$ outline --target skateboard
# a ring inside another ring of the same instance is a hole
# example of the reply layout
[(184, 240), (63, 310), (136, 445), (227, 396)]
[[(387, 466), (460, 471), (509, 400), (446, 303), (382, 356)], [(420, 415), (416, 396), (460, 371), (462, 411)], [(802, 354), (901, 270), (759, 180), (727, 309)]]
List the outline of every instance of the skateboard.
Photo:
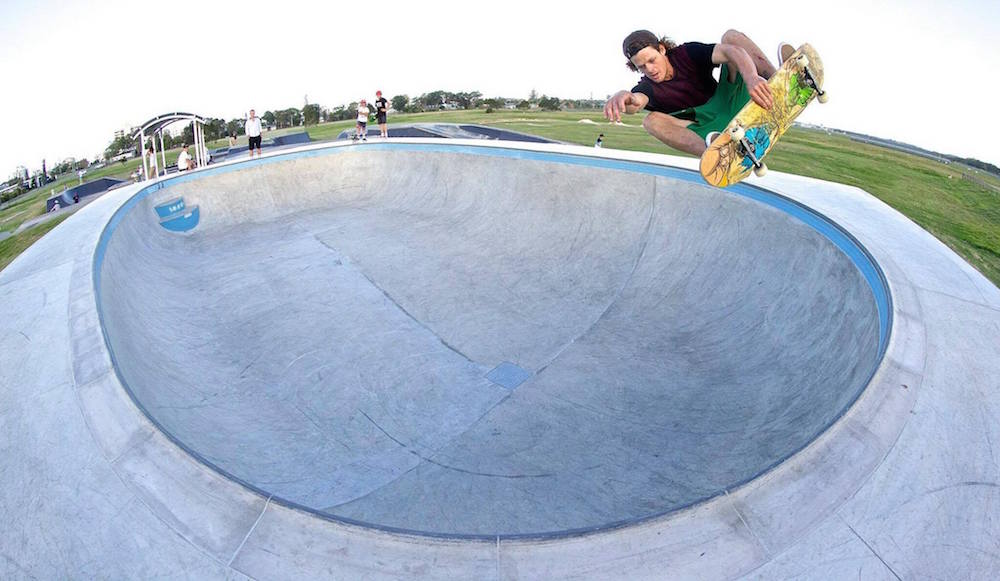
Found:
[(767, 111), (750, 100), (713, 141), (701, 156), (700, 171), (705, 181), (714, 186), (724, 187), (741, 181), (752, 171), (759, 177), (764, 175), (767, 169), (763, 159), (811, 101), (816, 98), (822, 103), (827, 102), (827, 94), (823, 89), (824, 73), (822, 61), (810, 44), (803, 44), (786, 60), (768, 81), (773, 96), (773, 106)]

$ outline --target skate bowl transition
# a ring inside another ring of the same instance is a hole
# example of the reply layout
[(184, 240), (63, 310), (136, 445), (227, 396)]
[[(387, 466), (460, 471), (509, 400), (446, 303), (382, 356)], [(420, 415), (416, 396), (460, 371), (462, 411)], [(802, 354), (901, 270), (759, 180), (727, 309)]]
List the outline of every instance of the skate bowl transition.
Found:
[[(201, 463), (277, 503), (344, 523), (388, 531), (457, 539), (563, 537), (635, 524), (690, 508), (760, 478), (809, 445), (848, 411), (877, 371), (889, 341), (892, 306), (882, 271), (854, 238), (824, 216), (787, 198), (746, 184), (725, 190), (706, 187), (691, 170), (563, 153), (447, 144), (377, 143), (300, 151), (209, 169), (153, 184), (121, 205), (102, 233), (93, 268), (101, 326), (118, 377), (135, 403), (162, 432)], [(181, 208), (182, 228), (169, 228), (162, 208)]]

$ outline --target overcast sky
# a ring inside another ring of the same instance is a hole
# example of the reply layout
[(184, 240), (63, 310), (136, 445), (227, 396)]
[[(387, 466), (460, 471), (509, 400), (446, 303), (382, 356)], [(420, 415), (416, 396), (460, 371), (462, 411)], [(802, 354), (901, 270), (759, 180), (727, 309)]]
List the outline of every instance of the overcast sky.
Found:
[(52, 165), (63, 157), (92, 158), (112, 140), (114, 131), (173, 110), (229, 119), (243, 116), (246, 111), (302, 107), (304, 100), (330, 107), (373, 96), (377, 88), (390, 97), (402, 93), (414, 96), (434, 90), (479, 91), (486, 96), (526, 97), (531, 90), (562, 98), (601, 98), (638, 80), (625, 68), (620, 41), (635, 28), (646, 28), (679, 41), (716, 42), (726, 29), (735, 28), (749, 34), (771, 58), (779, 41), (812, 43), (824, 59), (830, 103), (812, 105), (799, 120), (904, 141), (941, 152), (974, 157), (1000, 165), (1000, 147), (987, 135), (1000, 93), (1000, 49), (992, 37), (1000, 28), (1000, 1), (844, 0), (797, 3), (762, 1), (551, 3), (515, 0), (486, 3), (470, 1), (266, 2), (180, 2), (5, 0), (0, 7), (0, 59), (4, 128), (0, 146), (0, 176), (9, 176), (17, 165), (39, 168), (43, 157)]

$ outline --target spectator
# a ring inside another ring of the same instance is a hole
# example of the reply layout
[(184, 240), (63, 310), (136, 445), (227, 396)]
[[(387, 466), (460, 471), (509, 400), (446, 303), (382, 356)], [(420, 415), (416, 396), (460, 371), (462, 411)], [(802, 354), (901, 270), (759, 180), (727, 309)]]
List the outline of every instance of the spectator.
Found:
[(60, 210), (61, 206), (58, 199), (55, 201), (51, 210), (51, 212), (56, 212)]
[(257, 156), (261, 156), (261, 136), (263, 131), (260, 118), (256, 116), (254, 109), (249, 110), (249, 117), (246, 122), (245, 127), (245, 131), (249, 139), (249, 148), (251, 159), (253, 156), (253, 152), (255, 145), (257, 150)]
[(178, 157), (177, 162), (178, 171), (187, 171), (195, 168), (195, 163), (192, 157), (188, 152), (188, 146), (185, 144), (182, 148), (182, 150)]
[(153, 179), (159, 175), (157, 160), (152, 143), (148, 148), (146, 154), (150, 175)]
[(235, 133), (231, 133), (229, 137), (229, 146), (230, 148), (235, 147), (237, 142)]
[(388, 137), (387, 126), (387, 116), (388, 102), (382, 95), (381, 90), (377, 90), (376, 93), (375, 107), (376, 111), (376, 118), (380, 131), (380, 135), (383, 139)]
[(360, 137), (363, 141), (367, 141), (367, 123), (370, 112), (370, 110), (365, 99), (361, 99), (357, 112), (357, 122), (355, 140), (356, 140)]
[(604, 135), (602, 132), (598, 137), (596, 141), (594, 146), (597, 148), (602, 148), (603, 146), (603, 141)]

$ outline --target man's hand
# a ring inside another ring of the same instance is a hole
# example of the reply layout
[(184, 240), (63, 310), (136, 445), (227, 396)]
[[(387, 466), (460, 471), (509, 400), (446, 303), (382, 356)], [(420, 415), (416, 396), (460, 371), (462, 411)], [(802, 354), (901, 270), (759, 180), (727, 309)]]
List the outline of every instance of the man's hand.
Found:
[(748, 84), (749, 93), (751, 98), (756, 104), (765, 109), (770, 109), (773, 105), (773, 99), (771, 89), (766, 80), (759, 76), (752, 82)]
[(604, 113), (606, 118), (614, 122), (621, 122), (621, 115), (628, 112), (628, 105), (634, 104), (631, 91), (622, 90), (613, 95), (607, 102), (604, 108)]

